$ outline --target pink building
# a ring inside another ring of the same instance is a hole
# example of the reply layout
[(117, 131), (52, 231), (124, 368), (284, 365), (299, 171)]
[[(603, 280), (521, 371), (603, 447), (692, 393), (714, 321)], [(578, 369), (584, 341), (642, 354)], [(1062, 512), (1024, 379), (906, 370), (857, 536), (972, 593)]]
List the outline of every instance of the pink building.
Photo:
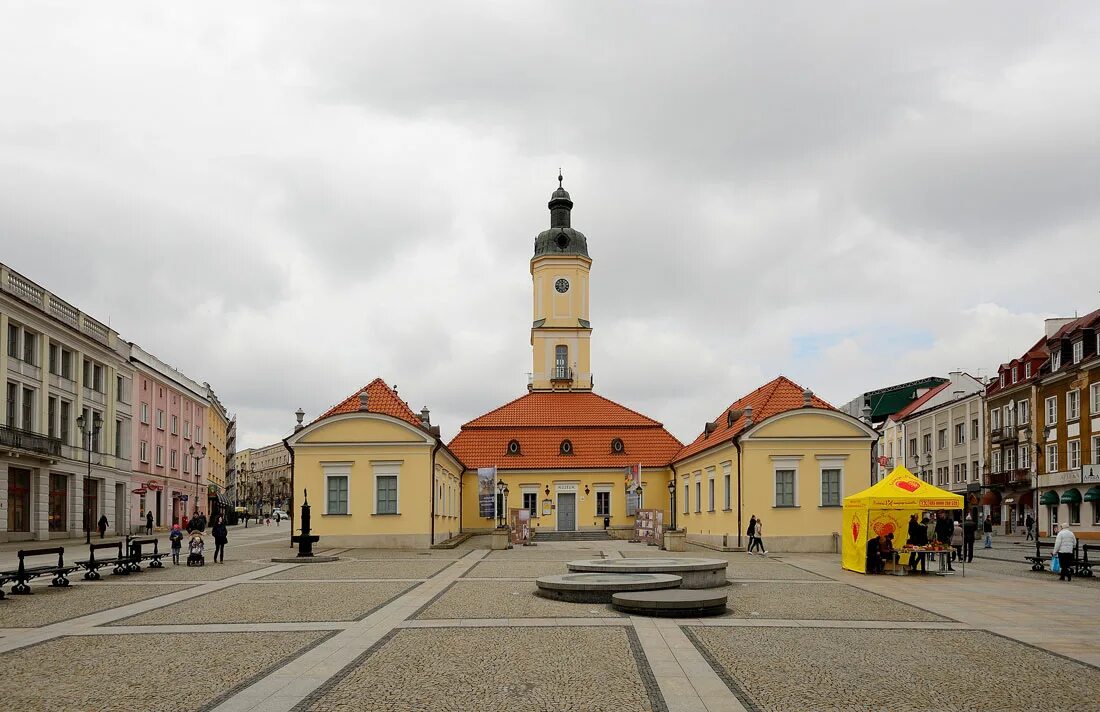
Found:
[(133, 398), (131, 517), (132, 527), (136, 532), (145, 526), (149, 511), (153, 514), (154, 526), (163, 528), (203, 510), (208, 485), (203, 461), (205, 420), (209, 403), (205, 395), (206, 389), (132, 343), (130, 360), (134, 369)]

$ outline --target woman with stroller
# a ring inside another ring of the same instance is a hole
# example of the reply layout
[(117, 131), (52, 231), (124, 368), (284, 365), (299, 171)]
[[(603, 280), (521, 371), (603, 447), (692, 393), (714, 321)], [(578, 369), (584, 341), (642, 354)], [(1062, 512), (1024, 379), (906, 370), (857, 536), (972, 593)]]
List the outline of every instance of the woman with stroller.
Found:
[(227, 542), (227, 528), (224, 522), (224, 518), (219, 516), (212, 530), (215, 542), (214, 563), (220, 562), (224, 563), (224, 549)]
[(204, 555), (204, 543), (201, 531), (195, 530), (190, 534), (189, 547), (189, 553), (187, 561), (187, 566), (203, 566), (205, 562)]

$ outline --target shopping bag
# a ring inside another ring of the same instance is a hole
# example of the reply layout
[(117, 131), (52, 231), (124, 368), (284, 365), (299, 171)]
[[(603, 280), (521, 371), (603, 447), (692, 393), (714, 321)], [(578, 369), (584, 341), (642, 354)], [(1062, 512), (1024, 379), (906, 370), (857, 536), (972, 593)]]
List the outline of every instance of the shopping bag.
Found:
[(1051, 571), (1054, 573), (1060, 573), (1061, 569), (1060, 560), (1057, 554), (1053, 554), (1051, 561)]

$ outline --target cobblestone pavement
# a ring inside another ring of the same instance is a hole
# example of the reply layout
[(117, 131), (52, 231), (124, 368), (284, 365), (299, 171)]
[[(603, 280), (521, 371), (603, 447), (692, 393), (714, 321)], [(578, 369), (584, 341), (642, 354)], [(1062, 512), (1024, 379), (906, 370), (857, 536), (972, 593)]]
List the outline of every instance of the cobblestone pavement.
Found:
[(620, 617), (618, 613), (605, 604), (581, 604), (545, 599), (535, 595), (536, 587), (533, 581), (483, 581), (459, 580), (415, 617), (419, 619), (452, 619), (471, 618), (478, 619), (570, 617), (575, 618), (606, 617)]
[(365, 560), (388, 559), (445, 559), (456, 560), (470, 553), (471, 549), (460, 547), (450, 550), (439, 549), (423, 550), (404, 550), (357, 548), (348, 549), (338, 554), (341, 559), (360, 559)]
[(1011, 712), (1046, 709), (1072, 712), (1098, 709), (1099, 670), (982, 631), (885, 630), (758, 628), (731, 629), (695, 627), (688, 631), (728, 681), (757, 709), (778, 712), (887, 709), (901, 711), (985, 710)]
[(730, 559), (726, 577), (732, 580), (744, 579), (761, 580), (828, 580), (818, 575), (773, 559), (759, 559), (745, 555)]
[(728, 590), (729, 607), (733, 617), (772, 619), (917, 621), (944, 621), (944, 617), (844, 584), (831, 582), (813, 583), (753, 583), (733, 584)]
[(377, 560), (343, 560), (342, 556), (340, 561), (326, 563), (298, 566), (272, 575), (266, 578), (280, 580), (329, 579), (423, 579), (434, 575), (451, 564), (452, 560), (429, 560), (407, 559)]
[[(1010, 576), (1023, 577), (1041, 581), (1049, 581), (1053, 583), (1059, 583), (1057, 574), (1051, 573), (1048, 568), (1040, 572), (1032, 571), (1029, 563), (1024, 561), (1022, 555), (1016, 558), (1009, 559), (993, 558), (975, 558), (974, 562), (967, 564), (968, 570), (971, 566), (976, 569)], [(1100, 567), (1098, 567), (1097, 574), (1092, 577), (1074, 577), (1068, 585), (1081, 586), (1100, 587)]]
[[(471, 628), (463, 629), (407, 629), (401, 630), (334, 684), (297, 708), (317, 712), (360, 709), (381, 712), (405, 712), (409, 710), (436, 710), (444, 712), (523, 709), (544, 712), (646, 712), (663, 709), (646, 663), (624, 628), (547, 628), (535, 629)], [(439, 650), (449, 651), (446, 657), (438, 655)]]
[[(182, 710), (198, 710), (244, 682), (260, 674), (326, 636), (321, 632), (209, 633), (83, 636), (57, 638), (40, 644), (0, 654), (0, 666), (4, 671), (3, 708), (11, 710), (33, 710), (118, 712), (178, 712)], [(203, 651), (231, 649), (232, 655), (218, 655), (216, 663)]]
[(0, 602), (0, 628), (38, 627), (109, 609), (187, 588), (183, 585), (130, 584), (124, 585), (114, 585), (103, 582), (75, 582), (67, 588), (54, 588), (49, 586), (34, 585), (32, 595), (12, 596)]
[(358, 619), (409, 588), (410, 583), (381, 581), (365, 583), (324, 582), (310, 583), (287, 582), (239, 584), (188, 600), (117, 621), (117, 625), (197, 624), (315, 621), (348, 621)]
[(568, 551), (557, 549), (551, 549), (543, 550), (539, 548), (525, 547), (517, 547), (510, 550), (499, 550), (490, 552), (486, 560), (491, 562), (500, 561), (568, 561), (577, 559), (600, 558), (602, 554), (601, 550), (597, 548), (583, 550), (579, 549)]
[(160, 569), (152, 569), (144, 568), (140, 574), (131, 574), (127, 576), (104, 575), (104, 581), (122, 582), (201, 581), (219, 580), (262, 568), (267, 564), (244, 560), (228, 560), (224, 563), (215, 564), (209, 555), (205, 565), (200, 567), (189, 567), (185, 566), (186, 554), (182, 554), (180, 565), (174, 565), (169, 557), (165, 562), (165, 566)]
[(532, 579), (547, 575), (567, 573), (568, 571), (565, 561), (539, 561), (535, 562), (490, 560), (479, 563), (466, 574), (466, 578), (528, 578)]

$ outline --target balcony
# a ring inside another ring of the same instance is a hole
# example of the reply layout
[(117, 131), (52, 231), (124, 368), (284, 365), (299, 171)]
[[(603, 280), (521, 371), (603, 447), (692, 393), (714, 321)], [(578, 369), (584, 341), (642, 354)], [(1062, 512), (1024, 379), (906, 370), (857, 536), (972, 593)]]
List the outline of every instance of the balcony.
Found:
[(1016, 429), (1010, 425), (1002, 428), (993, 428), (990, 432), (991, 441), (996, 443), (997, 442), (1012, 440), (1016, 440)]
[(37, 433), (7, 426), (0, 426), (0, 447), (8, 447), (20, 449), (54, 457), (61, 457), (61, 440)]
[(1017, 487), (1030, 485), (1030, 471), (1026, 468), (1017, 468), (995, 473), (987, 473), (983, 475), (983, 485), (986, 487)]
[(553, 369), (551, 376), (551, 382), (569, 382), (573, 380), (572, 368), (558, 366)]

